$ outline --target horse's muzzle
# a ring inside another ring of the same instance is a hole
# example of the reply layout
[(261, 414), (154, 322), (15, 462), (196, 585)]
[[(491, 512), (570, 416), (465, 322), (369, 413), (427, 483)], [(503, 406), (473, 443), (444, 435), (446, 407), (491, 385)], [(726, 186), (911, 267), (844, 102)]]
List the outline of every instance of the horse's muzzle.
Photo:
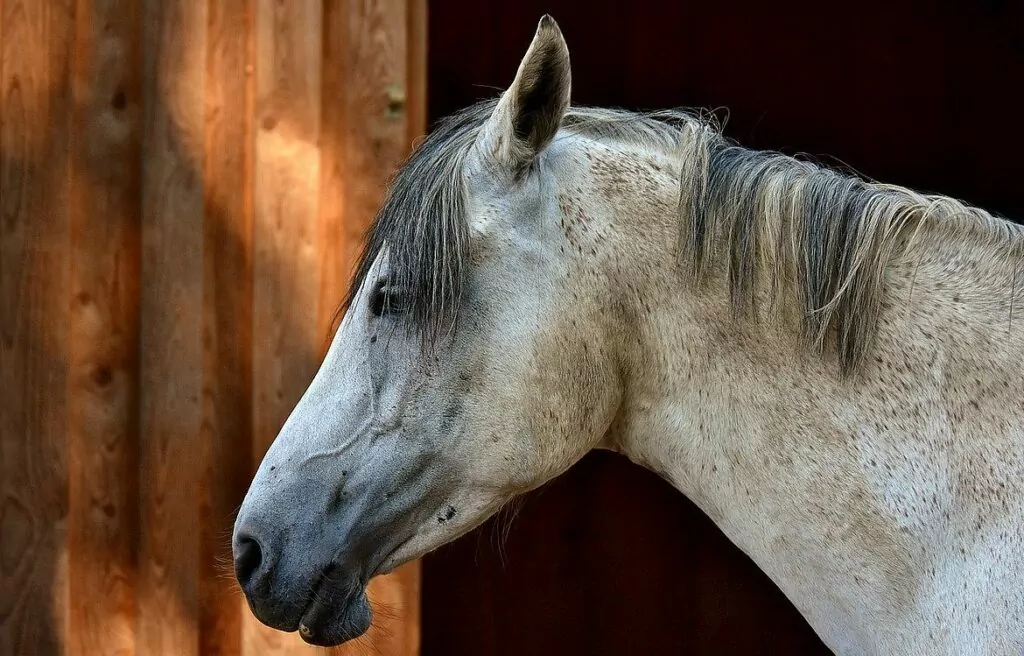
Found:
[(368, 630), (372, 616), (365, 590), (365, 583), (354, 571), (331, 560), (318, 567), (306, 559), (299, 568), (296, 562), (277, 553), (269, 532), (264, 533), (249, 524), (238, 527), (233, 544), (235, 574), (253, 614), (263, 623), (272, 628), (286, 632), (298, 631), (304, 642), (319, 646), (335, 646), (360, 636)]

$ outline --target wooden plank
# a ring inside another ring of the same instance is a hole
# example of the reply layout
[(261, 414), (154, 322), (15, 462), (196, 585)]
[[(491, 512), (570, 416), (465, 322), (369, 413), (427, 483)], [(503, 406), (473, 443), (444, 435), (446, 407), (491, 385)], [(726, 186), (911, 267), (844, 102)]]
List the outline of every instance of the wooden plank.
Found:
[(427, 96), (428, 50), (428, 15), (427, 0), (408, 0), (407, 55), (407, 85), (408, 89), (407, 112), (408, 143), (410, 147), (427, 132), (428, 101)]
[[(329, 339), (331, 319), (347, 285), (365, 234), (381, 201), (385, 183), (407, 153), (413, 137), (423, 133), (425, 110), (425, 30), (426, 6), (424, 0), (390, 0), (371, 4), (346, 0), (325, 1), (322, 127), (323, 162), (320, 195), (320, 225), (323, 247), (320, 272), (320, 333)], [(358, 654), (366, 649), (384, 656), (406, 656), (419, 653), (419, 562), (372, 581), (369, 592), (375, 611), (375, 622), (365, 638), (337, 653)]]
[(319, 341), (316, 356), (321, 361), (340, 320), (337, 312), (362, 241), (362, 227), (346, 213), (349, 172), (346, 149), (350, 111), (347, 83), (349, 74), (348, 39), (349, 0), (323, 0), (323, 45), (321, 127), (321, 162), (319, 186), (319, 217), (320, 243), (324, 245), (320, 257), (319, 313), (317, 324)]
[(65, 434), (66, 429), (68, 248), (67, 184), (68, 180), (68, 127), (70, 116), (69, 67), (73, 30), (71, 2), (63, 0), (1, 0), (0, 5), (0, 318), (0, 502), (0, 654), (50, 654), (59, 652), (65, 630), (67, 597), (66, 564), (66, 524), (67, 500)]
[(202, 162), (205, 136), (203, 98), (206, 56), (207, 3), (199, 0), (146, 0), (143, 4), (143, 69), (145, 118), (143, 184), (140, 394), (141, 537), (138, 577), (138, 652), (187, 656), (198, 653), (199, 573), (198, 487), (203, 465), (200, 438), (202, 417), (203, 349), (202, 343), (204, 202)]
[[(263, 455), (315, 373), (321, 335), (317, 333), (319, 252), (317, 224), (320, 159), (320, 113), (322, 1), (298, 0), (286, 3), (273, 0), (256, 0), (256, 37), (255, 46), (256, 95), (254, 182), (253, 395), (254, 465)], [(295, 637), (267, 629), (246, 612), (243, 642), (245, 654), (282, 654), (311, 652)]]
[(242, 612), (248, 613), (232, 575), (230, 538), (234, 514), (244, 494), (252, 471), (252, 347), (251, 336), (252, 288), (252, 138), (253, 94), (252, 55), (252, 0), (220, 0), (210, 3), (207, 58), (205, 170), (206, 182), (204, 265), (204, 379), (203, 418), (204, 472), (201, 484), (200, 654), (232, 656), (242, 653)]
[(137, 520), (136, 448), (138, 435), (139, 199), (140, 84), (138, 66), (138, 16), (134, 0), (82, 0), (77, 7), (73, 84), (74, 110), (71, 139), (70, 213), (72, 250), (68, 444), (69, 456), (69, 598), (87, 601), (70, 605), (66, 651), (70, 654), (130, 654), (134, 652), (134, 579)]

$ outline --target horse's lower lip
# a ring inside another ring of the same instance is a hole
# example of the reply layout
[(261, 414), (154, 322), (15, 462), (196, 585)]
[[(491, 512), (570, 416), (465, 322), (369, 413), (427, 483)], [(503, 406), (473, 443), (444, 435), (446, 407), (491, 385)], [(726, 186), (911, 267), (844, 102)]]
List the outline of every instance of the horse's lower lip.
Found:
[(302, 617), (299, 623), (298, 630), (300, 636), (304, 641), (312, 643), (315, 639), (317, 635), (317, 614), (312, 608), (308, 608)]
[(341, 644), (362, 634), (369, 628), (370, 615), (364, 587), (356, 583), (354, 587), (334, 587), (338, 582), (333, 580), (328, 576), (323, 576), (318, 584), (313, 588), (313, 592), (298, 622), (297, 629), (302, 640), (309, 644), (321, 647), (331, 647)]
[(331, 609), (326, 605), (324, 596), (326, 593), (329, 599), (332, 595), (325, 592), (324, 587), (327, 577), (326, 572), (315, 585), (310, 598), (299, 620), (298, 631), (303, 640), (308, 642), (314, 639), (318, 633), (319, 624), (329, 617)]
[(324, 634), (327, 628), (326, 623), (330, 621), (330, 610), (317, 600), (313, 600), (310, 605), (303, 614), (299, 622), (298, 631), (302, 640), (310, 644), (321, 646), (331, 646), (323, 643)]
[(353, 620), (351, 615), (352, 609), (369, 602), (364, 599), (367, 582), (374, 577), (391, 571), (388, 565), (391, 557), (406, 545), (413, 536), (404, 539), (384, 556), (371, 571), (369, 576), (364, 576), (349, 582), (353, 587), (337, 587), (340, 581), (332, 577), (334, 570), (333, 565), (325, 569), (312, 587), (312, 591), (296, 628), (303, 641), (318, 646), (332, 646), (334, 641), (325, 637), (329, 635), (333, 636), (339, 627), (334, 625), (340, 622), (342, 626)]
[(306, 611), (300, 620), (298, 629), (301, 639), (308, 644), (321, 647), (334, 647), (354, 639), (366, 632), (370, 625), (370, 616), (363, 592), (359, 592), (342, 602), (343, 607), (339, 608), (315, 601)]

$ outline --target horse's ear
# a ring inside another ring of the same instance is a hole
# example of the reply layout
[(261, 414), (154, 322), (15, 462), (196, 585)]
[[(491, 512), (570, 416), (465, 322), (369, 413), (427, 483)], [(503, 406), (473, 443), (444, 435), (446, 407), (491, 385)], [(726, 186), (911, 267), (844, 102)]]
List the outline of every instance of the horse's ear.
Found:
[(570, 103), (571, 75), (568, 48), (558, 25), (549, 14), (541, 18), (534, 38), (518, 69), (514, 82), (503, 94), (485, 127), (483, 145), (488, 155), (492, 156), (502, 165), (518, 170), (528, 165), (550, 142), (557, 132)]

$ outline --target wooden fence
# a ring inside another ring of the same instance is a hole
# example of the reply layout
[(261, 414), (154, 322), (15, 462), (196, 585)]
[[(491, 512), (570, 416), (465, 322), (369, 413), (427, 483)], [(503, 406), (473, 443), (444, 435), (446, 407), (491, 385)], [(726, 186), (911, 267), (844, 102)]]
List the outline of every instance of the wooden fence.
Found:
[[(230, 579), (229, 538), (233, 516), (256, 464), (315, 372), (329, 340), (328, 325), (387, 176), (424, 128), (425, 0), (0, 0), (0, 579), (0, 654), (275, 654), (308, 652), (295, 636), (268, 631), (255, 622)], [(369, 637), (353, 651), (395, 656), (419, 652), (419, 572), (415, 563), (372, 585), (371, 596), (385, 607)]]

